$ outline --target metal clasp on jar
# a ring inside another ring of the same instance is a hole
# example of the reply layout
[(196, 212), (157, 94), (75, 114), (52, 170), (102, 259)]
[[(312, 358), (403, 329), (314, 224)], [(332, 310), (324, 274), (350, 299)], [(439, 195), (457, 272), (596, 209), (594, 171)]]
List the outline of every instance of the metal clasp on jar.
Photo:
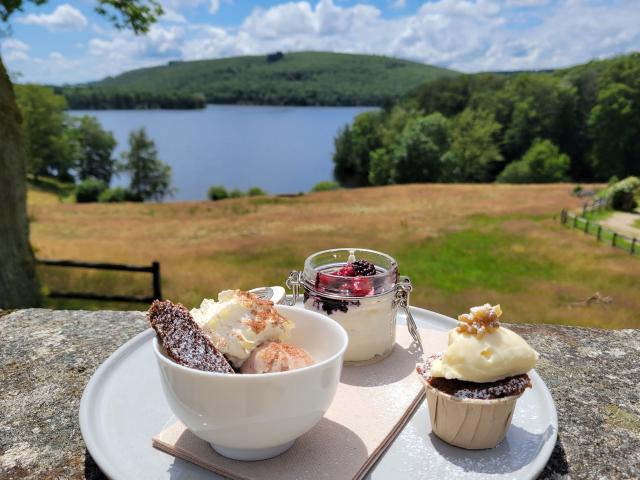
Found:
[(302, 286), (302, 272), (293, 269), (290, 273), (286, 281), (286, 285), (292, 292), (291, 297), (287, 296), (287, 300), (285, 300), (285, 305), (295, 306), (297, 302), (298, 298), (300, 294), (300, 290)]
[(396, 292), (394, 300), (394, 307), (396, 306), (402, 308), (405, 312), (407, 319), (407, 325), (409, 332), (418, 345), (421, 351), (424, 351), (419, 332), (409, 307), (409, 297), (413, 288), (409, 277), (404, 276), (400, 276), (398, 284), (396, 286)]

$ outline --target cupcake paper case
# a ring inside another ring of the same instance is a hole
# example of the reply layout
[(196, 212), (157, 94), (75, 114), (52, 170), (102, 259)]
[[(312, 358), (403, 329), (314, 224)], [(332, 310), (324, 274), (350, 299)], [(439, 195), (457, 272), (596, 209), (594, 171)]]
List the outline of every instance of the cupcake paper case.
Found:
[(523, 394), (495, 399), (474, 399), (458, 398), (438, 390), (432, 386), (421, 376), (425, 388), (431, 423), (433, 433), (446, 442), (452, 445), (467, 449), (482, 449), (493, 448), (504, 439), (511, 423), (517, 399)]
[(531, 384), (526, 372), (534, 367), (538, 355), (520, 336), (500, 326), (498, 320), (502, 312), (499, 305), (494, 307), (487, 305), (471, 308), (471, 313), (459, 316), (460, 325), (449, 333), (449, 345), (444, 354), (433, 356), (417, 369), (425, 389), (433, 433), (449, 444), (467, 449), (480, 449), (493, 448), (504, 439), (511, 423), (517, 400)]

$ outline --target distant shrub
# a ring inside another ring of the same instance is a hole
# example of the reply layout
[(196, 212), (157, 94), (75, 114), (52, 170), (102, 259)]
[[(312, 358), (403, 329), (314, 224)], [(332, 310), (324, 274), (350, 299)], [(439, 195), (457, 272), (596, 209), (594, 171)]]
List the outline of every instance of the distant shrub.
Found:
[(548, 140), (543, 140), (537, 139), (524, 155), (521, 160), (513, 162), (506, 166), (495, 181), (502, 183), (546, 183), (566, 181), (568, 178), (568, 174), (570, 163), (569, 157), (565, 154), (561, 153), (558, 147)]
[(247, 191), (247, 195), (251, 197), (254, 196), (262, 196), (267, 195), (267, 192), (266, 192), (259, 187), (252, 187)]
[(268, 63), (274, 63), (280, 60), (284, 57), (283, 53), (279, 51), (277, 51), (277, 52), (269, 54), (266, 57)]
[(583, 187), (580, 185), (576, 185), (573, 189), (573, 194), (576, 196), (580, 196), (583, 190)]
[(236, 188), (228, 192), (228, 197), (231, 198), (239, 198), (245, 195), (245, 193), (239, 189)]
[(623, 211), (628, 212), (633, 212), (638, 205), (637, 201), (635, 200), (633, 192), (618, 190), (613, 193), (611, 200), (611, 207), (615, 210)]
[(314, 192), (319, 192), (330, 191), (338, 189), (339, 187), (338, 183), (334, 181), (322, 181), (320, 182), (319, 182), (313, 187), (311, 191)]
[(122, 187), (117, 187), (115, 188), (108, 188), (101, 193), (98, 198), (98, 201), (102, 203), (112, 203), (123, 202), (127, 200), (127, 190)]
[(611, 185), (598, 193), (598, 197), (607, 199), (611, 207), (616, 210), (631, 212), (638, 206), (634, 196), (640, 192), (640, 180), (638, 177), (630, 176)]
[(229, 197), (229, 194), (227, 190), (224, 186), (219, 185), (215, 186), (211, 186), (208, 190), (207, 197), (208, 195), (209, 200), (214, 201), (225, 199)]
[(103, 181), (92, 178), (89, 178), (78, 184), (76, 188), (76, 201), (79, 203), (84, 203), (97, 202), (100, 196), (107, 188), (107, 184)]

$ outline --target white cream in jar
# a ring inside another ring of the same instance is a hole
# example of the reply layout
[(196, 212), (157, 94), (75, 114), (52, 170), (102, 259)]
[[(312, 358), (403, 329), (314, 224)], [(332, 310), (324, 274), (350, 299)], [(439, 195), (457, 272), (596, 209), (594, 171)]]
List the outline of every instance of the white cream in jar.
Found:
[[(395, 344), (396, 316), (398, 307), (397, 294), (400, 287), (397, 263), (391, 256), (371, 250), (342, 248), (315, 253), (306, 259), (304, 270), (299, 277), (299, 283), (304, 291), (304, 304), (305, 308), (320, 312), (340, 323), (349, 335), (349, 345), (345, 353), (344, 360), (349, 365), (362, 365), (376, 362), (383, 359), (391, 353)], [(406, 287), (408, 278), (402, 285)]]

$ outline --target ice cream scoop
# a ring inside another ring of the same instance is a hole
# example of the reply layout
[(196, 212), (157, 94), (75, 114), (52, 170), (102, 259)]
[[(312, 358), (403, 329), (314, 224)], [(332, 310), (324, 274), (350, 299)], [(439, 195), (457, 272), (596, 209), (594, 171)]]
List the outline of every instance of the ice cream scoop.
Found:
[(508, 377), (523, 374), (535, 367), (539, 355), (518, 334), (499, 325), (498, 319), (501, 314), (500, 307), (487, 304), (472, 309), (470, 313), (459, 316), (460, 325), (448, 333), (448, 347), (440, 359), (434, 361), (431, 366), (431, 376), (481, 383), (492, 382)]
[(192, 309), (191, 313), (194, 319), (217, 348), (230, 360), (234, 367), (240, 368), (254, 350), (264, 342), (285, 340), (293, 327), (293, 323), (279, 313), (271, 301), (259, 299), (256, 295), (238, 290), (226, 290), (219, 293), (217, 302), (211, 299), (204, 299), (199, 309)]
[(243, 364), (241, 368), (241, 373), (246, 374), (282, 372), (301, 368), (312, 365), (315, 363), (309, 354), (303, 349), (287, 343), (273, 342), (266, 342), (254, 350)]

